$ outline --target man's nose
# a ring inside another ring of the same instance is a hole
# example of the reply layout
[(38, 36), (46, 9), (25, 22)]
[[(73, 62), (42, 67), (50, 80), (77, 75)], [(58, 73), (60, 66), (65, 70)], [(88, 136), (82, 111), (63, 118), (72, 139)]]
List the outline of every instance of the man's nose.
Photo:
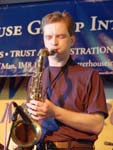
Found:
[(52, 39), (52, 43), (53, 45), (57, 45), (58, 44), (58, 40), (57, 37), (53, 37)]

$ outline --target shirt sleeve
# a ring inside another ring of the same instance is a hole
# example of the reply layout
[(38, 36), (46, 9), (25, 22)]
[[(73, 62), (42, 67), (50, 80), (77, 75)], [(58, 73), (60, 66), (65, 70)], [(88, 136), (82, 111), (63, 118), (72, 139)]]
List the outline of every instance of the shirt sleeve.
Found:
[(103, 83), (101, 78), (98, 72), (97, 71), (93, 71), (93, 72), (90, 77), (89, 79), (88, 90), (87, 88), (88, 96), (87, 98), (88, 102), (88, 107), (87, 109), (88, 113), (99, 113), (103, 114), (106, 119), (108, 115), (108, 113), (106, 99), (104, 89)]

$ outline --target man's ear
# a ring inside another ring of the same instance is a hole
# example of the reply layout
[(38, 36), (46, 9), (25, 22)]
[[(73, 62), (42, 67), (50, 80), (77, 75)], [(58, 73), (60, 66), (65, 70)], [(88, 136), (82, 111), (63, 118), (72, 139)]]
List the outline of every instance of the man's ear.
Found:
[(73, 46), (75, 44), (76, 40), (76, 39), (75, 35), (72, 35), (71, 38), (71, 46)]

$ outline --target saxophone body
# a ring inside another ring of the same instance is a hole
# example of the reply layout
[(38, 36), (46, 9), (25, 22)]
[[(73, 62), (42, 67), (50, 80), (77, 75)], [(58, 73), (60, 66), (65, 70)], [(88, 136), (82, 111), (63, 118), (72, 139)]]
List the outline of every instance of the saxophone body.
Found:
[[(12, 139), (18, 146), (19, 147), (25, 148), (25, 150), (26, 150), (26, 148), (32, 147), (37, 143), (40, 141), (42, 134), (42, 129), (40, 125), (37, 121), (32, 119), (27, 111), (26, 103), (24, 107), (24, 112), (26, 113), (30, 120), (30, 122), (26, 122), (21, 118), (17, 119), (14, 124), (14, 127), (12, 133)], [(44, 68), (45, 60), (46, 56), (52, 55), (56, 52), (55, 51), (47, 52), (49, 51), (45, 48), (46, 49), (41, 49), (38, 54), (38, 58), (35, 63), (35, 67), (34, 72), (31, 78), (31, 81), (29, 89), (29, 100), (26, 102), (28, 102), (32, 99), (43, 101), (44, 101), (44, 99), (42, 93), (42, 85), (41, 80)]]

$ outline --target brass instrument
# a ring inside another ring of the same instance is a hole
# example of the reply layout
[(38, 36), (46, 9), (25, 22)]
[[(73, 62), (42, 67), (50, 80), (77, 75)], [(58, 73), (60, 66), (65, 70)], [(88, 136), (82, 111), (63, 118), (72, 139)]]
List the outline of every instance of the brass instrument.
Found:
[[(17, 121), (15, 121), (14, 128), (12, 132), (12, 140), (20, 147), (24, 148), (31, 147), (37, 143), (40, 139), (42, 134), (42, 130), (40, 124), (36, 121), (31, 118), (29, 113), (28, 113), (26, 108), (25, 107), (25, 112), (30, 119), (31, 120), (30, 124), (28, 121), (28, 123), (21, 119), (17, 119)], [(29, 95), (29, 99), (32, 99), (39, 100), (43, 101), (42, 88), (41, 80), (44, 67), (45, 59), (46, 56), (53, 55), (55, 52), (53, 49), (50, 53), (46, 48), (44, 49), (40, 49), (39, 53), (38, 54), (38, 59), (36, 61), (35, 68), (36, 68), (34, 73), (31, 79), (32, 79), (31, 81)]]

